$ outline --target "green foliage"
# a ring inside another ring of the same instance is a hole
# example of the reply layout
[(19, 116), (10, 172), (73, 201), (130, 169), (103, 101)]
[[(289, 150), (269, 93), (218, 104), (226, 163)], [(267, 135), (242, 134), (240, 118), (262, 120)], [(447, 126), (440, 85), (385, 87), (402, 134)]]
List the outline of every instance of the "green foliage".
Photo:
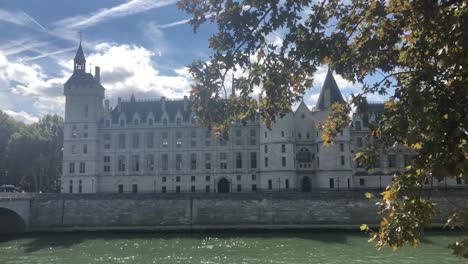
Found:
[[(383, 149), (397, 145), (414, 149), (417, 154), (411, 167), (396, 178), (383, 194), (380, 202), (383, 218), (380, 230), (371, 237), (380, 246), (389, 245), (395, 249), (406, 243), (419, 244), (423, 226), (431, 222), (435, 206), (419, 192), (422, 180), (429, 174), (438, 179), (456, 176), (468, 180), (468, 48), (468, 2), (463, 0), (420, 1), (416, 0), (353, 0), (349, 1), (329, 0), (314, 1), (306, 0), (269, 1), (245, 0), (241, 1), (223, 0), (179, 0), (178, 8), (194, 16), (190, 22), (196, 32), (208, 20), (218, 25), (218, 32), (209, 39), (209, 46), (214, 50), (210, 62), (196, 62), (190, 69), (195, 79), (194, 98), (202, 124), (218, 126), (222, 130), (227, 128), (231, 122), (259, 111), (267, 126), (290, 110), (291, 105), (299, 100), (310, 86), (317, 67), (326, 64), (347, 79), (364, 84), (361, 92), (353, 97), (347, 106), (332, 106), (328, 119), (323, 126), (325, 143), (331, 144), (334, 136), (349, 121), (343, 111), (354, 105), (360, 110), (369, 94), (389, 95), (386, 111), (369, 135), (375, 142), (374, 149)], [(231, 103), (221, 93), (227, 72), (235, 68), (249, 74), (243, 82), (250, 84), (238, 87), (242, 104)], [(263, 96), (258, 105), (250, 99), (253, 85), (259, 85)], [(356, 157), (370, 166), (372, 148)], [(365, 78), (370, 75), (379, 81), (373, 84), (366, 83)], [(454, 249), (458, 254), (467, 243), (459, 242)], [(276, 32), (282, 36), (281, 41), (271, 41)]]
[(63, 139), (63, 120), (60, 116), (54, 115), (46, 115), (36, 123), (29, 125), (21, 125), (17, 131), (10, 136), (5, 154), (6, 164), (10, 177), (13, 177), (9, 183), (19, 185), (28, 191), (34, 191), (53, 192), (59, 190), (59, 178), (61, 174), (62, 151)]

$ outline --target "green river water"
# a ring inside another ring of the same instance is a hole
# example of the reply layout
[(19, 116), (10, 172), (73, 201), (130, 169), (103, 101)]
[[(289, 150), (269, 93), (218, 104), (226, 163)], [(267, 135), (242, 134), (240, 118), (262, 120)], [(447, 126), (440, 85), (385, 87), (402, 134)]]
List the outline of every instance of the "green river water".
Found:
[(367, 243), (366, 235), (356, 232), (317, 231), (313, 232), (272, 232), (230, 233), (203, 233), (181, 234), (173, 233), (169, 234), (151, 233), (74, 233), (52, 234), (36, 234), (24, 236), (0, 237), (0, 264), (25, 264), (29, 263), (42, 264), (132, 263), (331, 263), (345, 264), (350, 263), (377, 263), (381, 264), (412, 263), (435, 264), (468, 263), (464, 260), (453, 256), (447, 246), (450, 242), (462, 237), (463, 233), (447, 232), (429, 232), (425, 237), (422, 244), (416, 249), (407, 247), (394, 253), (388, 249), (377, 251), (372, 244)]

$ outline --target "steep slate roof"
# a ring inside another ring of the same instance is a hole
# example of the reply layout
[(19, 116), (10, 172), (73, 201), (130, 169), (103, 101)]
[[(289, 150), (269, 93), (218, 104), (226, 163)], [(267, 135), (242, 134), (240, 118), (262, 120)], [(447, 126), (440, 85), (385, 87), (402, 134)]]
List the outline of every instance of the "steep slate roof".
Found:
[[(161, 122), (161, 118), (164, 112), (162, 110), (162, 105), (160, 100), (150, 101), (122, 101), (120, 104), (120, 112), (118, 106), (114, 107), (111, 113), (113, 123), (117, 123), (122, 112), (126, 116), (127, 122), (131, 121), (135, 113), (139, 113), (138, 114), (142, 123), (145, 123), (148, 115), (151, 113), (153, 114), (155, 122)], [(190, 101), (187, 101), (188, 105), (187, 111), (184, 111), (184, 100), (170, 100), (172, 101), (165, 100), (165, 110), (169, 118), (169, 122), (174, 122), (176, 116), (179, 111), (182, 116), (184, 122), (189, 121), (191, 110), (191, 106)]]
[[(321, 110), (328, 110), (328, 109), (333, 103), (338, 102), (344, 104), (345, 102), (334, 78), (332, 73), (329, 69), (328, 71), (323, 85), (316, 105), (316, 109)], [(327, 98), (325, 98), (325, 94), (326, 90), (329, 94), (329, 102), (326, 102)]]
[(103, 88), (99, 82), (97, 82), (91, 73), (87, 73), (82, 71), (75, 71), (72, 75), (65, 83), (65, 85), (73, 84), (80, 85), (97, 85)]

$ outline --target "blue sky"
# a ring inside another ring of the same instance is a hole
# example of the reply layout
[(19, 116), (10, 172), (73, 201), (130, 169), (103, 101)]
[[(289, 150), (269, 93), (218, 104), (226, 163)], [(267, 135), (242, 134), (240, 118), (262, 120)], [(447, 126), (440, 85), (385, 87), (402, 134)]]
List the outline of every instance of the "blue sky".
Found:
[[(188, 16), (178, 10), (174, 0), (82, 0), (78, 1), (50, 0), (46, 1), (34, 0), (0, 0), (0, 69), (0, 108), (19, 120), (32, 123), (46, 113), (57, 113), (63, 115), (64, 101), (62, 85), (72, 73), (72, 62), (79, 40), (78, 32), (82, 32), (83, 46), (89, 70), (98, 64), (101, 68), (101, 78), (106, 91), (106, 95), (114, 105), (119, 96), (126, 100), (133, 92), (138, 99), (154, 99), (163, 96), (170, 98), (180, 98), (187, 94), (190, 89), (190, 75), (185, 68), (195, 59), (207, 60), (210, 53), (208, 46), (208, 39), (216, 30), (215, 25), (205, 24), (195, 35), (187, 22)], [(315, 75), (314, 88), (303, 97), (308, 106), (313, 106), (326, 73), (326, 68), (322, 67)], [(334, 76), (345, 97), (359, 88), (338, 76)]]

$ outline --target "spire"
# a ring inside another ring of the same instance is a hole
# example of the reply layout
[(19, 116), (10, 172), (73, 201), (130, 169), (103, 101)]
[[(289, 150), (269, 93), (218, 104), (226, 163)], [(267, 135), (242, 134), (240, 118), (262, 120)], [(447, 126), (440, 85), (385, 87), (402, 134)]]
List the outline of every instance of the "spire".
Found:
[(132, 102), (135, 102), (135, 97), (133, 91), (132, 93), (130, 101)]
[(329, 68), (323, 85), (317, 102), (316, 109), (321, 110), (328, 110), (328, 109), (333, 103), (337, 102), (342, 104), (346, 103), (345, 102), (334, 78), (331, 70)]
[(85, 72), (86, 66), (86, 61), (82, 47), (81, 42), (81, 32), (80, 35), (80, 41), (79, 46), (76, 53), (74, 60), (74, 71), (80, 71)]

